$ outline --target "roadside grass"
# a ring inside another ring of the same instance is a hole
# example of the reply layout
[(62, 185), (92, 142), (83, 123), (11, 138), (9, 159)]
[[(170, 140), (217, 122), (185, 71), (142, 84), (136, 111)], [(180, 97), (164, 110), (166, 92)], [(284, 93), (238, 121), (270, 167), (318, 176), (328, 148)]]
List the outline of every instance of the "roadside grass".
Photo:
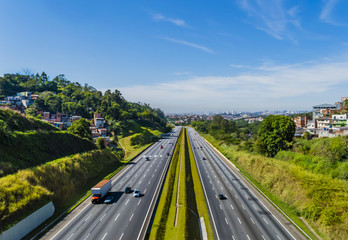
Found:
[(189, 157), (191, 166), (191, 170), (194, 188), (195, 196), (197, 207), (198, 215), (199, 217), (203, 217), (207, 232), (207, 235), (208, 239), (214, 239), (214, 237), (207, 206), (201, 182), (199, 176), (192, 149), (188, 134), (186, 133), (187, 139), (188, 139), (187, 143), (189, 153)]
[(214, 139), (210, 136), (206, 135), (202, 135), (241, 170), (242, 173), (262, 191), (280, 208), (304, 231), (312, 238), (317, 239), (312, 233), (298, 217), (303, 217), (310, 226), (324, 239), (348, 239), (348, 185), (347, 181), (335, 179), (321, 174), (315, 174), (305, 170), (295, 164), (248, 153), (241, 151), (237, 151), (235, 147), (227, 145)]
[(136, 135), (139, 135), (139, 133), (137, 134), (135, 134), (122, 138), (119, 139), (119, 142), (124, 150), (125, 150), (125, 154), (123, 162), (127, 162), (134, 158), (136, 156), (141, 152), (151, 145), (152, 143), (141, 146), (137, 145), (133, 146), (131, 145), (131, 141), (130, 139)]
[(165, 239), (167, 225), (170, 226), (170, 223), (168, 223), (168, 219), (172, 219), (171, 226), (174, 226), (174, 218), (175, 212), (170, 214), (173, 203), (173, 198), (175, 206), (175, 196), (174, 192), (176, 188), (175, 184), (177, 181), (179, 162), (180, 153), (182, 137), (183, 135), (181, 131), (172, 157), (167, 176), (165, 180), (160, 198), (152, 226), (149, 238), (150, 240), (157, 239)]

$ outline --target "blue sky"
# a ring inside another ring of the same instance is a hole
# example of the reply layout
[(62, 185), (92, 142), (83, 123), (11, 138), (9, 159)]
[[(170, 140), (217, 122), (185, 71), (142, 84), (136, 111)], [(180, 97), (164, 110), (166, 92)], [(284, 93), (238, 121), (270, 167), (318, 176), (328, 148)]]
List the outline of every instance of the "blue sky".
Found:
[(201, 112), (278, 110), (310, 110), (313, 105), (336, 102), (348, 92), (348, 1), (342, 0), (231, 0), (209, 1), (205, 0), (147, 1), (134, 0), (130, 1), (24, 0), (0, 0), (0, 74), (30, 71), (34, 73), (44, 71), (51, 77), (64, 73), (70, 81), (90, 84), (99, 90), (119, 89), (128, 101), (145, 102), (154, 107), (159, 107), (166, 112)]

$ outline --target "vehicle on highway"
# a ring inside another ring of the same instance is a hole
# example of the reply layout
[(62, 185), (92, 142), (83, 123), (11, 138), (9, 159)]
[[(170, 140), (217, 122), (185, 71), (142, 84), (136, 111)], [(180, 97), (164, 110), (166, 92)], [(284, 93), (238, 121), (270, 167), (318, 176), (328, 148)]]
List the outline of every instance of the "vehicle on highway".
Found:
[(113, 196), (110, 195), (106, 197), (104, 201), (104, 203), (109, 204), (111, 204), (113, 201)]
[(136, 197), (140, 197), (140, 190), (138, 189), (137, 188), (134, 192), (133, 196)]
[(206, 158), (204, 157), (202, 157), (202, 160), (206, 160)]
[(149, 161), (151, 159), (148, 157), (146, 157), (146, 161)]
[(220, 200), (224, 200), (228, 198), (224, 195), (222, 194), (219, 194), (218, 197)]
[(163, 146), (161, 144), (160, 149), (163, 149)]
[(167, 157), (168, 156), (171, 154), (167, 153)]
[(131, 187), (127, 186), (124, 191), (126, 194), (131, 193), (132, 189), (131, 191)]
[(106, 195), (111, 189), (111, 180), (107, 180), (105, 179), (101, 181), (91, 189), (92, 196), (92, 200), (91, 200), (93, 204), (102, 202), (103, 199)]

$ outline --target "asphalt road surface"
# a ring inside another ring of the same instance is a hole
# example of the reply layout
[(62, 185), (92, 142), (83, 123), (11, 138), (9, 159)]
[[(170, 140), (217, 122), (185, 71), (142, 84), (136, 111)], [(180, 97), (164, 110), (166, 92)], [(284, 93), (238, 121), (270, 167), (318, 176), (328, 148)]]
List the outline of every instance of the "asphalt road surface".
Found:
[[(77, 239), (82, 240), (94, 239), (105, 240), (138, 239), (143, 239), (145, 235), (159, 191), (161, 187), (161, 182), (164, 176), (171, 158), (180, 130), (177, 126), (171, 133), (152, 145), (142, 154), (133, 161), (122, 171), (112, 179), (112, 189), (108, 194), (113, 196), (114, 198), (111, 204), (90, 204), (91, 198), (88, 198), (84, 204), (70, 214), (55, 227), (48, 232), (42, 239), (49, 239), (60, 240), (64, 239), (69, 240)], [(126, 194), (123, 190), (129, 185), (132, 190), (139, 189), (141, 193), (140, 197), (134, 197), (133, 192)]]
[[(193, 150), (207, 201), (208, 209), (210, 213), (211, 221), (214, 233), (215, 239), (253, 240), (272, 239), (281, 240), (296, 239), (263, 204), (211, 147), (194, 129), (188, 128), (189, 137)], [(227, 199), (219, 199), (218, 194), (223, 194)]]

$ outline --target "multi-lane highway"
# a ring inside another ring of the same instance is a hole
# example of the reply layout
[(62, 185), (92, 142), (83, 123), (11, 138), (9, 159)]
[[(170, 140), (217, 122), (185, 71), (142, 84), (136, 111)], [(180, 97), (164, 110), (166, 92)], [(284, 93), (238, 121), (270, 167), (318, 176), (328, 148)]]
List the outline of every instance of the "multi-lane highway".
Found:
[[(295, 239), (294, 235), (288, 231), (243, 182), (237, 175), (220, 157), (204, 139), (192, 128), (188, 128), (189, 137), (205, 193), (206, 199), (210, 214), (215, 239), (244, 239), (248, 240), (275, 239), (280, 240)], [(226, 199), (219, 199), (218, 194), (226, 195)]]
[[(177, 138), (181, 129), (177, 126), (170, 134), (154, 144), (132, 162), (121, 172), (112, 179), (112, 188), (109, 194), (113, 196), (115, 200), (110, 204), (91, 204), (89, 199), (65, 218), (65, 219), (47, 233), (42, 239), (67, 240), (77, 239), (85, 240), (92, 239), (109, 240), (134, 239), (143, 239), (145, 235), (159, 191), (173, 152)], [(138, 198), (134, 197), (133, 193), (125, 194), (124, 189), (129, 186), (133, 189), (139, 189), (142, 195)]]

